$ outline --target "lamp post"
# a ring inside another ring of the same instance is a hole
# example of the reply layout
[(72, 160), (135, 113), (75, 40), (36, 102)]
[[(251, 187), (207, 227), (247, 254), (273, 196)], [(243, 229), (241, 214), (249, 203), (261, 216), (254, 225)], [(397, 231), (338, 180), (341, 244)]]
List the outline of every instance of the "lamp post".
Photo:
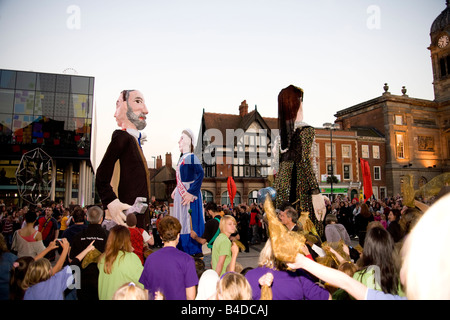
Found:
[(333, 160), (333, 152), (332, 135), (332, 131), (338, 129), (339, 129), (339, 124), (337, 124), (327, 123), (329, 122), (323, 124), (323, 126), (324, 128), (330, 131), (330, 145), (331, 170), (330, 189), (331, 189), (330, 196), (330, 201), (333, 202), (333, 179), (334, 175)]
[[(153, 177), (153, 194), (151, 195), (155, 196), (155, 200), (156, 198), (156, 185), (155, 176), (156, 170), (154, 170)], [(156, 158), (157, 157), (153, 156), (152, 157), (154, 164), (154, 169), (156, 169)]]

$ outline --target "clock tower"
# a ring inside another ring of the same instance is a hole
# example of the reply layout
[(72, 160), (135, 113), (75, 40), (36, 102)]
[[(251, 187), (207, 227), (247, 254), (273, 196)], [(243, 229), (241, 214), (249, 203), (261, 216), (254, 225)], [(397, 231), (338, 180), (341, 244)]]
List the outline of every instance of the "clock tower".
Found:
[(450, 100), (450, 0), (446, 0), (446, 8), (434, 21), (431, 27), (430, 33), (431, 43), (428, 49), (431, 51), (431, 55), (433, 72), (433, 84), (435, 97), (435, 101), (438, 102), (446, 101)]

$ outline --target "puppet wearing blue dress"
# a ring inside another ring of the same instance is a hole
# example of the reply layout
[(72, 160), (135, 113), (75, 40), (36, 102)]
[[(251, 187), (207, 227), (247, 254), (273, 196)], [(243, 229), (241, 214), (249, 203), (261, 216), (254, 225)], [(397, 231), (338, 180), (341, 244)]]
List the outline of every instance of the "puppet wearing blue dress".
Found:
[(194, 137), (193, 132), (189, 129), (184, 129), (179, 142), (179, 147), (182, 154), (178, 163), (176, 171), (176, 178), (177, 186), (171, 195), (174, 200), (173, 214), (180, 222), (182, 227), (179, 242), (177, 247), (181, 250), (191, 255), (202, 253), (202, 246), (198, 242), (191, 238), (190, 233), (192, 229), (198, 234), (203, 234), (205, 221), (204, 222), (203, 203), (201, 193), (201, 189), (204, 173), (200, 160), (193, 153)]

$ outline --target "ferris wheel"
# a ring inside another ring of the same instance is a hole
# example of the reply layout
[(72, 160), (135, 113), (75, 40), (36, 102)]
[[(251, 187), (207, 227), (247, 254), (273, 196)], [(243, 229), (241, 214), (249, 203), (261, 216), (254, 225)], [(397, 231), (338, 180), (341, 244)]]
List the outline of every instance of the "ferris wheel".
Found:
[(16, 179), (19, 193), (21, 198), (31, 204), (35, 205), (48, 199), (50, 196), (52, 185), (52, 158), (39, 147), (24, 154), (16, 171)]

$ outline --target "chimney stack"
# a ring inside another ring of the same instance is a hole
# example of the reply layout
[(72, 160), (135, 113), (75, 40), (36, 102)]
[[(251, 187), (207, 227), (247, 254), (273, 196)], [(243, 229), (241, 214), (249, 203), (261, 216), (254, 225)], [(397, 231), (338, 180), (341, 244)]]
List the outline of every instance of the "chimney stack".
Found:
[(165, 158), (165, 165), (169, 167), (172, 167), (172, 158), (171, 153), (166, 153)]
[(239, 113), (240, 117), (243, 117), (248, 114), (248, 103), (247, 105), (246, 100), (245, 100), (243, 101), (242, 101), (240, 106), (239, 107)]
[(157, 155), (156, 164), (156, 169), (158, 169), (162, 168), (162, 159), (160, 155), (158, 157)]

